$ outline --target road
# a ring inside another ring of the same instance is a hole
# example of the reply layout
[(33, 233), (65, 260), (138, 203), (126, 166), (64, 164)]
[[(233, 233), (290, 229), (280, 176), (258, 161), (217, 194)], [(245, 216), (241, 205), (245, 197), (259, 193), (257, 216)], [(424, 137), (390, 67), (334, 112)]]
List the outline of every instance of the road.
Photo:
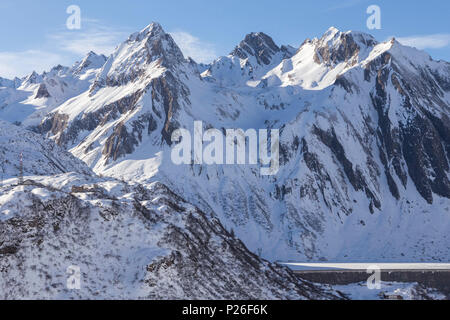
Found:
[(381, 281), (387, 282), (418, 283), (428, 288), (434, 288), (445, 294), (450, 298), (450, 264), (444, 263), (296, 263), (290, 262), (288, 263), (278, 263), (290, 268), (299, 277), (306, 280), (317, 283), (333, 285), (346, 285), (366, 282), (373, 273), (373, 271), (368, 273), (369, 269), (380, 268)]
[(295, 271), (303, 271), (301, 272), (310, 271), (362, 271), (366, 272), (368, 269), (372, 269), (373, 267), (377, 267), (383, 271), (450, 271), (450, 263), (305, 263), (283, 262), (278, 263), (285, 266), (286, 266)]

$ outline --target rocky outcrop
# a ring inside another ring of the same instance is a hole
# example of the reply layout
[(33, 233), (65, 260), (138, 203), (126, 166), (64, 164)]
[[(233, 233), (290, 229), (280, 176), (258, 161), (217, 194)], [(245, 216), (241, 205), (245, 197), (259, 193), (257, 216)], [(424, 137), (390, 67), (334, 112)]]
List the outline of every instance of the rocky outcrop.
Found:
[[(280, 52), (283, 50), (277, 46), (271, 37), (264, 33), (260, 32), (258, 33), (252, 33), (248, 34), (245, 38), (230, 54), (230, 55), (239, 57), (241, 59), (247, 59), (251, 56), (255, 57), (258, 64), (263, 65), (268, 65), (272, 63), (272, 59), (275, 54)], [(285, 46), (284, 51), (286, 59), (289, 55), (287, 48)]]
[(344, 33), (334, 28), (330, 28), (327, 32), (321, 39), (317, 41), (314, 59), (316, 63), (321, 64), (323, 63), (329, 66), (333, 66), (343, 62), (345, 62), (350, 66), (352, 66), (359, 62), (359, 55), (361, 50), (368, 48), (373, 48), (378, 42), (372, 37), (365, 34), (354, 32), (350, 32)]
[[(436, 94), (441, 91), (437, 79), (429, 78), (433, 75), (423, 76), (419, 81), (409, 77), (408, 71), (402, 70), (402, 66), (389, 54), (384, 54), (372, 65), (372, 69), (380, 61), (376, 74), (376, 93), (372, 97), (373, 104), (378, 114), (378, 135), (381, 149), (381, 159), (385, 167), (390, 189), (395, 198), (399, 199), (399, 189), (392, 178), (388, 164), (392, 165), (397, 175), (405, 188), (407, 183), (407, 176), (403, 163), (407, 166), (408, 173), (422, 197), (429, 203), (433, 203), (433, 193), (450, 199), (450, 182), (448, 178), (449, 167), (447, 145), (448, 147), (448, 129), (441, 119), (434, 115), (424, 106), (419, 101), (424, 97), (430, 104), (447, 105), (437, 94), (430, 102), (427, 91), (431, 88)], [(400, 106), (392, 106), (387, 89), (391, 84), (404, 100)], [(407, 116), (400, 122), (398, 127), (393, 127), (390, 117), (393, 108), (398, 108)], [(419, 73), (424, 74), (419, 68)], [(443, 118), (448, 117), (444, 113)]]
[(322, 143), (328, 147), (336, 158), (342, 167), (348, 180), (356, 191), (363, 190), (366, 194), (371, 203), (369, 208), (371, 213), (374, 213), (374, 207), (380, 210), (381, 206), (380, 201), (369, 188), (361, 172), (357, 167), (354, 171), (353, 164), (346, 158), (345, 151), (342, 145), (339, 141), (334, 131), (329, 132), (325, 132), (314, 126), (313, 133), (318, 136)]
[[(57, 189), (38, 185), (52, 195), (53, 200), (42, 199), (31, 191), (36, 187), (29, 185), (22, 191), (13, 186), (2, 187), (2, 193), (28, 198), (26, 202), (19, 204), (20, 210), (12, 213), (10, 219), (0, 220), (0, 298), (6, 299), (169, 299), (340, 299), (332, 290), (296, 278), (294, 274), (286, 269), (262, 260), (247, 250), (243, 243), (228, 232), (217, 219), (207, 216), (198, 209), (184, 201), (161, 184), (155, 184), (147, 190), (141, 186), (134, 188), (115, 182), (117, 190), (123, 189), (125, 193), (112, 198), (100, 193), (93, 193), (90, 186), (77, 187), (84, 192), (69, 193), (64, 186)], [(80, 290), (70, 290), (66, 285), (69, 276), (66, 272), (68, 267), (74, 265), (80, 268)], [(113, 182), (97, 180), (95, 189)], [(45, 182), (49, 187), (53, 182), (53, 177), (46, 177)], [(0, 210), (6, 203), (0, 202)]]
[(50, 98), (50, 95), (45, 84), (43, 82), (39, 87), (39, 88), (36, 94), (35, 99), (44, 98)]

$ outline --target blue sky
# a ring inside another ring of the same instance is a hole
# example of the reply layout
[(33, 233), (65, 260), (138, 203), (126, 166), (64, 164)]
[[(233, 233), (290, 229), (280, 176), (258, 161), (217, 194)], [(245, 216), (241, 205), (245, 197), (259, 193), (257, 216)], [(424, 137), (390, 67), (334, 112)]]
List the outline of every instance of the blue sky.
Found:
[[(220, 1), (214, 0), (131, 0), (127, 1), (95, 0), (0, 0), (0, 77), (24, 76), (34, 70), (41, 72), (57, 64), (70, 65), (90, 50), (108, 54), (131, 33), (140, 30), (153, 21), (161, 23), (164, 29), (172, 34), (184, 52), (199, 61), (206, 62), (230, 52), (248, 32), (262, 31), (273, 37), (276, 43), (298, 46), (307, 38), (320, 37), (331, 25), (343, 30), (357, 30), (370, 33), (381, 41), (394, 36), (409, 44), (425, 50), (435, 58), (450, 61), (450, 26), (449, 21), (450, 1), (442, 0), (413, 1), (397, 0), (393, 1), (359, 0), (324, 1), (316, 0), (224, 0)], [(368, 30), (366, 25), (368, 5), (377, 4), (381, 9), (382, 30)], [(66, 12), (67, 7), (74, 4), (81, 8), (82, 25), (80, 30), (67, 30), (66, 21), (69, 16)]]

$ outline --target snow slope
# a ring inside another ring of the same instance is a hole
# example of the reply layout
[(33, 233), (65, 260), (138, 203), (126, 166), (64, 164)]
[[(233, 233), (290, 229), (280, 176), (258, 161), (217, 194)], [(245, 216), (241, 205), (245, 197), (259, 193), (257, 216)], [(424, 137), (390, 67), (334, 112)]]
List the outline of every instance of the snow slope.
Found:
[(0, 78), (0, 118), (7, 121), (21, 124), (26, 127), (36, 126), (41, 122), (43, 118), (57, 106), (71, 98), (76, 96), (85, 91), (89, 88), (98, 71), (102, 67), (106, 60), (105, 56), (89, 52), (83, 60), (74, 64), (71, 68), (58, 65), (51, 70), (40, 75), (34, 72), (25, 78), (7, 82), (8, 86), (3, 86)]
[[(5, 179), (0, 187), (0, 299), (238, 299), (339, 299), (333, 290), (298, 279), (287, 269), (265, 261), (248, 251), (244, 244), (224, 228), (220, 222), (185, 201), (160, 183), (156, 182), (146, 187), (136, 184), (132, 185), (110, 178), (99, 178), (80, 161), (42, 137), (9, 124), (0, 121), (0, 155), (11, 154), (10, 146), (16, 146), (23, 150), (24, 183), (20, 183), (14, 178)], [(69, 267), (80, 269), (80, 289), (74, 290), (68, 287), (70, 278)], [(1, 162), (7, 164), (7, 173), (18, 175), (19, 159), (1, 157)], [(14, 135), (14, 141), (9, 140)]]
[(55, 175), (70, 172), (75, 172), (81, 175), (87, 175), (92, 174), (91, 170), (85, 165), (68, 152), (51, 141), (44, 139), (41, 135), (28, 131), (4, 121), (0, 120), (0, 159), (2, 180), (17, 179), (20, 171), (20, 162), (22, 157), (23, 176), (42, 175)]

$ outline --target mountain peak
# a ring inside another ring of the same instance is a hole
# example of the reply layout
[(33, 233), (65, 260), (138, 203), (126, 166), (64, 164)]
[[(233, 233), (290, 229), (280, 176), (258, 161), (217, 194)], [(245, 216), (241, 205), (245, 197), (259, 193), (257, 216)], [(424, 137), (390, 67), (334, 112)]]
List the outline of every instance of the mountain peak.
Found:
[(281, 50), (275, 43), (271, 37), (266, 34), (262, 32), (253, 32), (246, 35), (243, 41), (235, 48), (231, 54), (238, 57), (242, 59), (246, 59), (250, 56), (254, 56), (259, 64), (269, 65), (271, 62), (273, 56)]
[(335, 44), (340, 42), (344, 39), (350, 37), (357, 41), (361, 42), (368, 46), (373, 46), (377, 44), (377, 42), (373, 36), (369, 34), (357, 31), (350, 30), (345, 32), (341, 31), (335, 27), (330, 27), (323, 35), (319, 40), (321, 43)]
[(353, 64), (370, 54), (368, 53), (379, 43), (371, 35), (360, 32), (352, 31), (343, 32), (334, 27), (330, 27), (321, 38), (314, 41), (316, 44), (316, 55), (315, 59), (317, 63), (325, 63), (328, 65), (335, 65), (346, 61)]
[(153, 22), (140, 31), (132, 34), (129, 38), (128, 41), (142, 41), (143, 39), (150, 38), (164, 37), (166, 34), (162, 27), (159, 23), (155, 22)]
[(321, 39), (325, 39), (330, 40), (341, 34), (341, 31), (335, 27), (333, 26), (332, 26), (325, 32)]
[(77, 63), (74, 67), (74, 74), (78, 74), (87, 69), (97, 69), (102, 67), (105, 63), (107, 59), (105, 55), (99, 55), (92, 51), (90, 51), (81, 62)]
[(341, 31), (337, 28), (333, 26), (331, 26), (327, 31), (326, 33), (332, 33), (339, 32)]
[(28, 84), (36, 84), (42, 82), (42, 76), (41, 76), (35, 71), (34, 71), (28, 76), (27, 76), (24, 82)]
[(107, 60), (104, 64), (100, 73), (91, 89), (91, 94), (96, 90), (107, 85), (114, 86), (122, 85), (135, 80), (154, 69), (149, 67), (150, 64), (155, 64), (155, 68), (164, 68), (171, 69), (186, 61), (180, 49), (170, 35), (164, 31), (159, 23), (154, 22), (149, 25), (140, 31), (132, 34), (127, 40), (117, 47), (115, 51)]
[(98, 54), (93, 51), (90, 51), (85, 57), (83, 60), (83, 61), (86, 60), (92, 61), (97, 59), (106, 60), (106, 56), (102, 54)]
[[(128, 38), (127, 44), (131, 50), (136, 51), (144, 50), (148, 56), (147, 63), (161, 58), (166, 67), (171, 64), (183, 61), (184, 57), (180, 49), (171, 36), (165, 32), (161, 25), (157, 22), (153, 22), (139, 32), (133, 34)], [(119, 51), (123, 49), (122, 47)]]

